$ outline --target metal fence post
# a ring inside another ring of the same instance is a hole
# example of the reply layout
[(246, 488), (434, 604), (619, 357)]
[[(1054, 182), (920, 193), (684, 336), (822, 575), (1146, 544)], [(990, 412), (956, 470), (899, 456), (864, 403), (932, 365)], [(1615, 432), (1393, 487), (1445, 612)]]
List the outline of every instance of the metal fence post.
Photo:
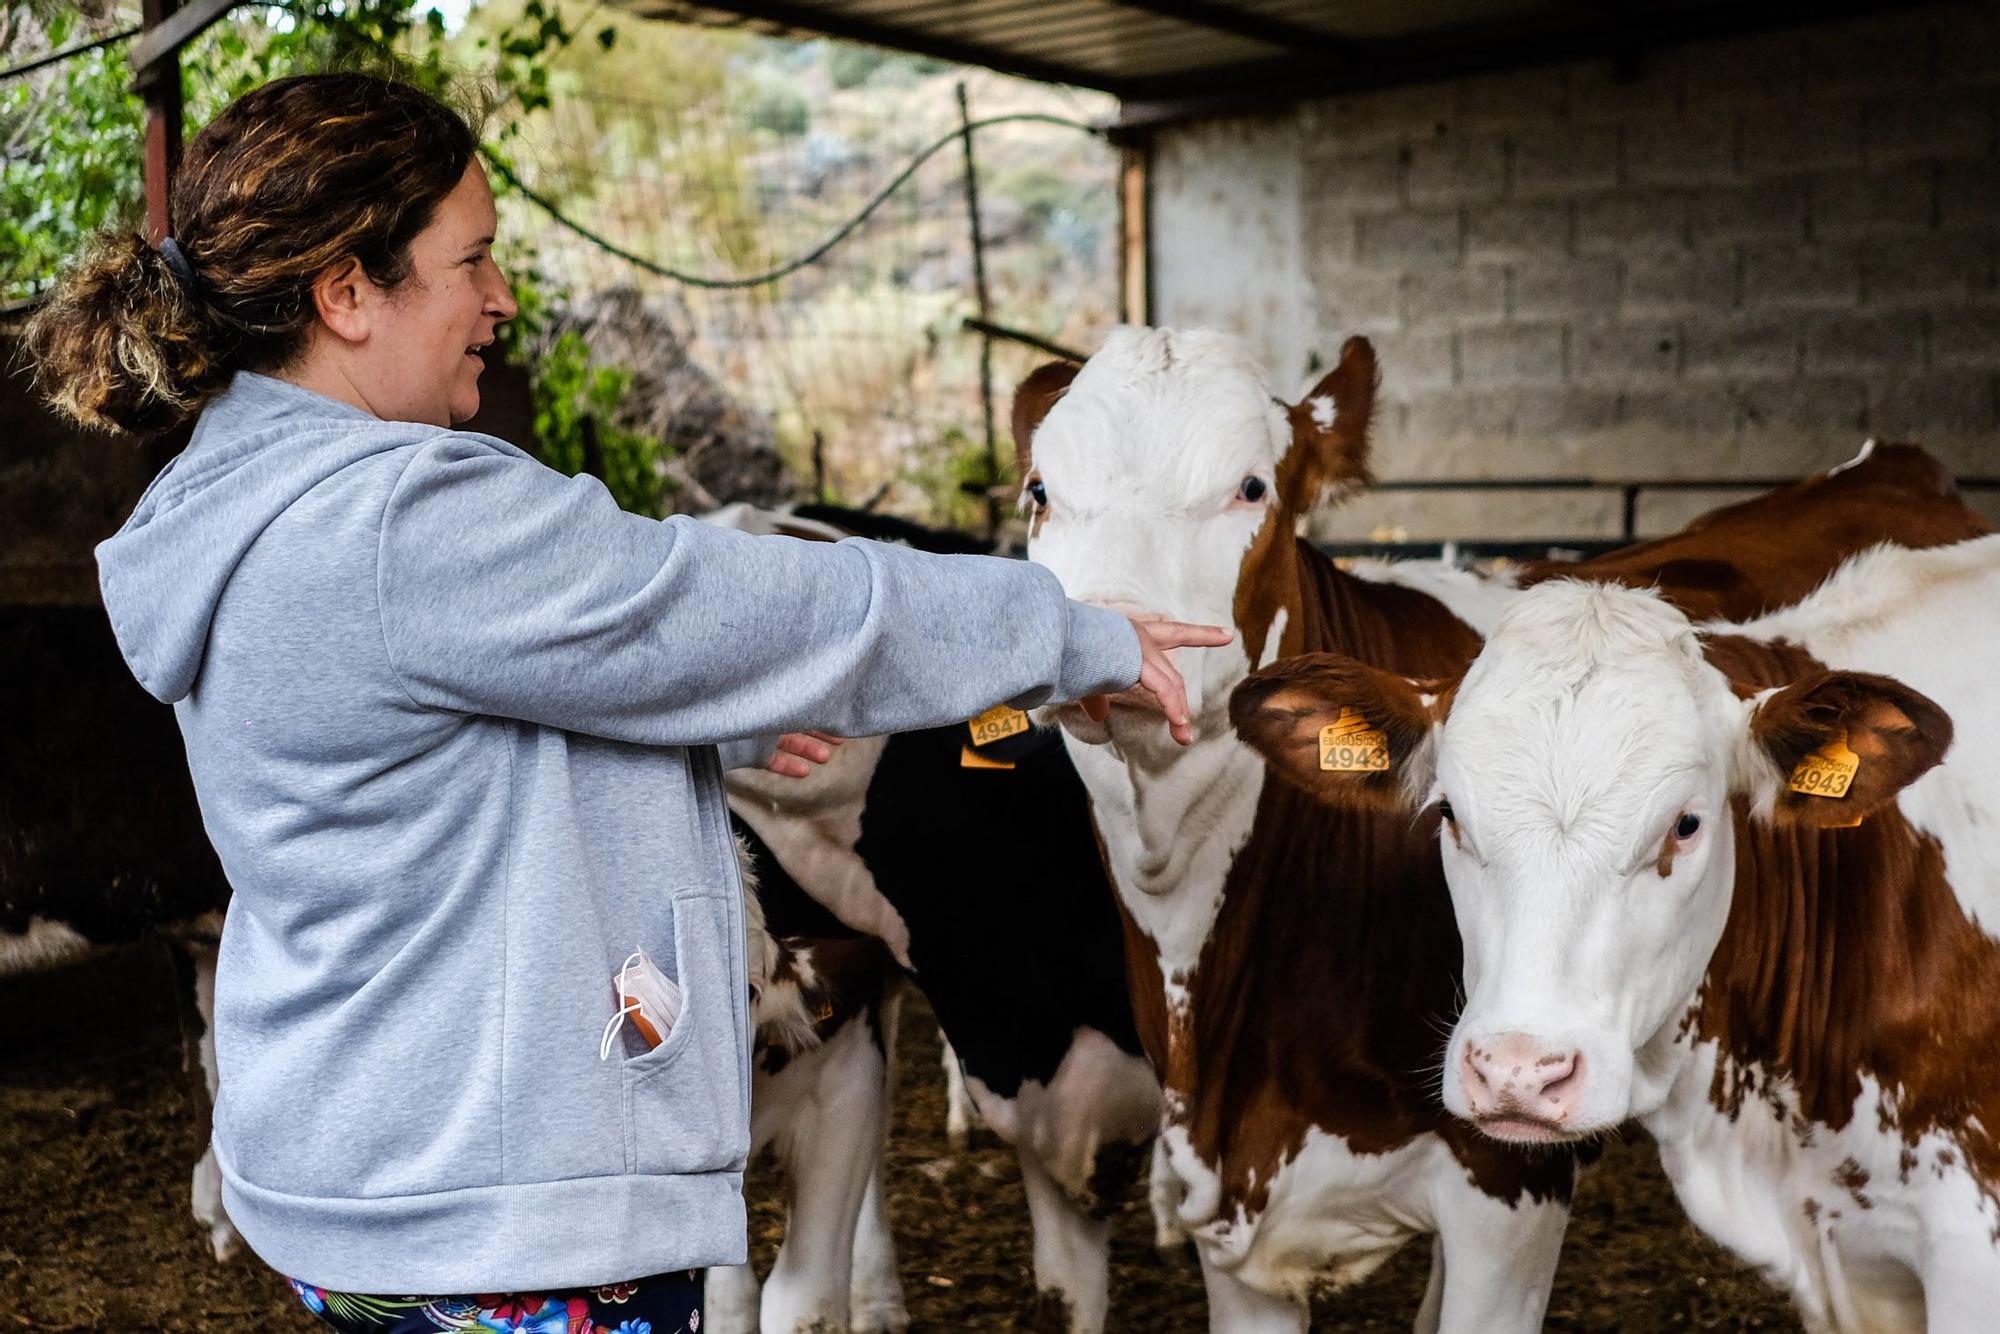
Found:
[[(955, 89), (960, 112), (964, 165), (964, 187), (973, 261), (973, 273), (979, 321), (990, 324), (990, 304), (981, 227), (971, 121), (965, 83), (961, 80)], [(992, 335), (981, 332), (980, 385), (987, 463), (987, 474), (984, 487), (988, 537), (997, 536), (1000, 512), (998, 499), (991, 492), (1000, 479), (992, 384)]]
[[(147, 238), (156, 246), (171, 233), (170, 200), (172, 180), (180, 164), (183, 129), (183, 105), (178, 49), (164, 53), (138, 71), (134, 86), (146, 101), (147, 115), (144, 142), (144, 175)], [(161, 27), (179, 7), (179, 0), (142, 0), (142, 22), (146, 33)]]

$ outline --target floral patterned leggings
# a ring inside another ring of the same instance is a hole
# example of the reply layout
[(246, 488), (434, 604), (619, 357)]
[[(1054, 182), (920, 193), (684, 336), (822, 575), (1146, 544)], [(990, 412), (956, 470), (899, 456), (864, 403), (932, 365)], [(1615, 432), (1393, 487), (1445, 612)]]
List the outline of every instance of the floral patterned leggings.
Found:
[(498, 1330), (510, 1334), (700, 1334), (703, 1281), (700, 1271), (686, 1271), (602, 1287), (536, 1294), (488, 1294), (460, 1297), (379, 1297), (327, 1291), (287, 1278), (308, 1309), (341, 1334), (433, 1334), (440, 1330), (462, 1330), (480, 1334)]

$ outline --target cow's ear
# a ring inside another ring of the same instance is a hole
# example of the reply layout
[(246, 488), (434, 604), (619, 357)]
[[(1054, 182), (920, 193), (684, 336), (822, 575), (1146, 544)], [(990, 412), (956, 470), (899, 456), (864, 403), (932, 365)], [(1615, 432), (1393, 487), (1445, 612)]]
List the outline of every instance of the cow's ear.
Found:
[(1032, 436), (1046, 415), (1069, 387), (1081, 367), (1071, 361), (1052, 361), (1039, 367), (1019, 384), (1014, 395), (1012, 407), (1012, 427), (1016, 451), (1017, 475), (1026, 479), (1032, 465)]
[(1954, 728), (1947, 713), (1928, 697), (1888, 677), (1844, 671), (1818, 671), (1757, 700), (1749, 719), (1749, 744), (1770, 766), (1753, 766), (1752, 796), (1780, 822), (1823, 827), (1850, 826), (1895, 800), (1901, 790), (1941, 761), (1951, 743)]
[(1329, 806), (1405, 808), (1426, 799), (1433, 777), (1433, 728), (1446, 711), (1455, 682), (1416, 681), (1333, 654), (1305, 654), (1253, 673), (1232, 694), (1230, 712), (1237, 734), (1264, 757), (1273, 773)]
[(1365, 338), (1352, 337), (1343, 346), (1338, 364), (1298, 403), (1287, 408), (1293, 438), (1291, 446), (1279, 468), (1280, 497), (1288, 508), (1298, 513), (1313, 508), (1330, 488), (1363, 486), (1370, 481), (1368, 435), (1380, 376), (1373, 348)]

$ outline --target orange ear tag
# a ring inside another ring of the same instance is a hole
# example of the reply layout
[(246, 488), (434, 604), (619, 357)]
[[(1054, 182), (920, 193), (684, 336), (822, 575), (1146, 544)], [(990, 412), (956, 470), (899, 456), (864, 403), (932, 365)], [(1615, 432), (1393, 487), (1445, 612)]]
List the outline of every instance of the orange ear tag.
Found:
[(1807, 795), (1838, 799), (1846, 796), (1859, 769), (1859, 756), (1846, 746), (1847, 733), (1843, 730), (1830, 739), (1820, 748), (1805, 756), (1791, 774), (1788, 786), (1793, 791)]
[(1391, 768), (1385, 733), (1372, 727), (1358, 710), (1344, 706), (1336, 722), (1322, 728), (1319, 735), (1319, 767), (1323, 772), (1382, 772)]
[(1026, 713), (1003, 704), (988, 710), (969, 721), (968, 726), (974, 746), (984, 746), (1031, 730), (1032, 724)]
[(961, 768), (988, 770), (1012, 770), (1016, 767), (1014, 762), (992, 759), (981, 755), (971, 747), (961, 747)]

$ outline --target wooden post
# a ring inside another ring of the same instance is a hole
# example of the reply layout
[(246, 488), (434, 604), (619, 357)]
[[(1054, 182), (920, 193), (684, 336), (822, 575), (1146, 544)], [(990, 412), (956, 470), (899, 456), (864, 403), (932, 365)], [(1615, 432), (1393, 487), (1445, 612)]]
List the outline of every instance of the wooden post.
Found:
[(1149, 146), (1143, 138), (1135, 138), (1120, 144), (1119, 195), (1120, 318), (1128, 324), (1145, 325), (1151, 322)]
[[(146, 203), (146, 235), (154, 246), (171, 234), (170, 199), (173, 178), (179, 167), (182, 147), (183, 107), (178, 51), (164, 55), (140, 70), (135, 85), (147, 104), (147, 115), (144, 144), (144, 179)], [(179, 0), (142, 0), (142, 25), (148, 31), (158, 28), (179, 8)]]

